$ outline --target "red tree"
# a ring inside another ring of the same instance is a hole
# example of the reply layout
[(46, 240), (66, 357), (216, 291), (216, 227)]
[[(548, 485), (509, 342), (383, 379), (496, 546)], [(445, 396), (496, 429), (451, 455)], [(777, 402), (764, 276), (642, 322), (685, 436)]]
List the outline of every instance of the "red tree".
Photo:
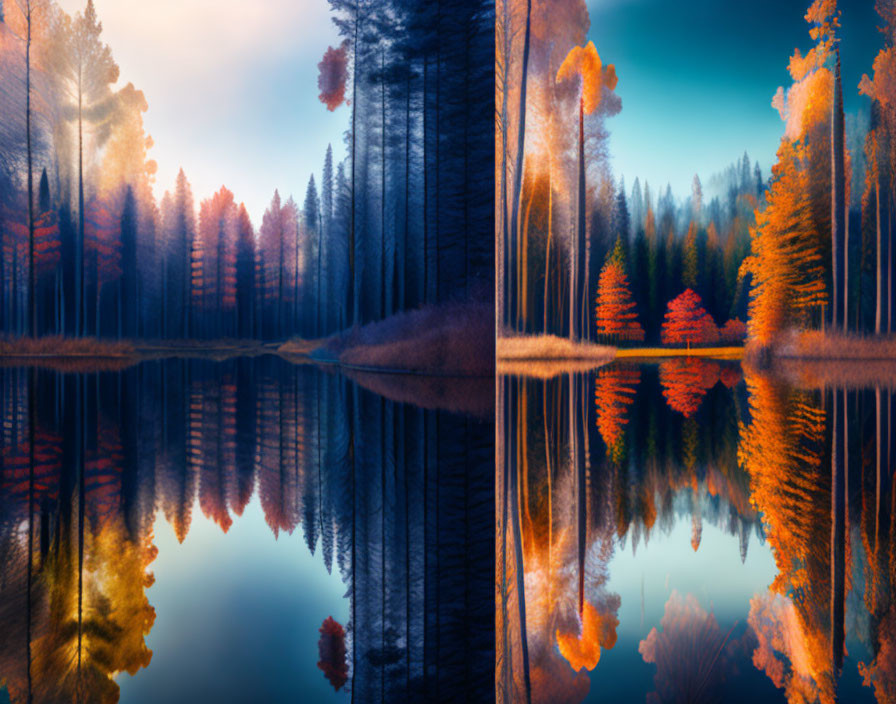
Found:
[(620, 340), (641, 341), (645, 338), (644, 330), (637, 319), (636, 305), (632, 298), (627, 277), (621, 264), (614, 259), (610, 259), (604, 265), (599, 277), (596, 310), (596, 334)]
[(747, 331), (746, 324), (736, 318), (727, 321), (720, 331), (721, 341), (732, 343), (741, 343), (746, 339)]
[(661, 337), (663, 344), (686, 344), (695, 343), (702, 344), (716, 342), (719, 338), (719, 331), (712, 318), (702, 306), (702, 299), (692, 289), (688, 288), (676, 298), (669, 302), (661, 330)]
[(320, 661), (316, 664), (337, 692), (344, 685), (348, 678), (348, 669), (346, 661), (345, 629), (330, 616), (323, 623), (320, 629), (319, 650)]
[(200, 207), (197, 246), (201, 271), (202, 289), (199, 295), (207, 334), (218, 335), (233, 335), (233, 315), (236, 304), (236, 249), (238, 212), (232, 192), (222, 186), (211, 198), (203, 201)]
[(666, 360), (660, 366), (660, 381), (667, 404), (674, 410), (689, 418), (695, 414), (708, 390), (712, 389), (720, 379), (721, 368), (718, 364), (694, 357)]
[(347, 45), (344, 41), (338, 48), (328, 47), (322, 59), (318, 64), (319, 71), (318, 84), (320, 91), (319, 98), (322, 103), (326, 105), (328, 110), (333, 111), (345, 102), (345, 90), (348, 73), (347, 68), (348, 64)]

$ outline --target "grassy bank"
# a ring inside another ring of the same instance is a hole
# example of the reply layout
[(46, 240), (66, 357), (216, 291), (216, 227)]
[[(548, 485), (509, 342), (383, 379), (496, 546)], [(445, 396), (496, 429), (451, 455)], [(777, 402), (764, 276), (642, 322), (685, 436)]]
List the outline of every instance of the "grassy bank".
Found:
[(279, 347), (277, 351), (287, 357), (303, 356), (312, 360), (335, 363), (347, 369), (423, 375), (464, 376), (489, 376), (494, 374), (495, 365), (494, 326), (494, 312), (491, 306), (476, 303), (430, 306), (412, 311), (397, 313), (384, 320), (357, 327), (323, 340), (290, 340)]
[(137, 350), (130, 342), (105, 340), (94, 338), (68, 338), (59, 336), (36, 337), (16, 337), (0, 338), (0, 357), (107, 357), (111, 358), (132, 357), (137, 356)]
[(604, 362), (613, 359), (616, 352), (615, 348), (587, 342), (577, 342), (553, 335), (541, 335), (537, 336), (506, 336), (498, 338), (496, 352), (498, 360), (502, 362), (511, 362), (551, 360), (571, 360)]
[[(794, 332), (789, 333), (771, 348), (771, 357), (784, 359), (829, 360), (896, 360), (896, 335), (880, 336), (871, 336), (834, 334), (817, 331)], [(756, 350), (750, 346), (751, 354)]]

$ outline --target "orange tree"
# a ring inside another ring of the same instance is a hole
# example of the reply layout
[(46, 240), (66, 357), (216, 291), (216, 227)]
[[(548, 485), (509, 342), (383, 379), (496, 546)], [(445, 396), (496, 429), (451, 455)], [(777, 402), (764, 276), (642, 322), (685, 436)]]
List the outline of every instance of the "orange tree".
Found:
[(596, 333), (603, 338), (611, 340), (644, 341), (645, 331), (639, 322), (636, 308), (622, 261), (614, 253), (605, 263), (599, 276), (596, 304)]

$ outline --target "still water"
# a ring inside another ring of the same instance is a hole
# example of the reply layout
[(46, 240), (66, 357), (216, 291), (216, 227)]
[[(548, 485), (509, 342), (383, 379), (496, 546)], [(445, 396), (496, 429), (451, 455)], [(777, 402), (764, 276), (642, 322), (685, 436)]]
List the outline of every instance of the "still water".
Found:
[(266, 702), (489, 701), (494, 693), (494, 393), (491, 380), (476, 380), (469, 389), (459, 382), (348, 378), (268, 357), (220, 362), (175, 360), (147, 362), (125, 369), (0, 369), (0, 702)]
[(896, 497), (892, 482), (894, 459), (892, 384), (872, 385), (846, 370), (792, 370), (774, 377), (731, 362), (689, 358), (646, 364), (615, 363), (588, 373), (564, 373), (546, 378), (506, 376), (499, 379), (496, 563), (497, 698), (499, 702), (890, 702), (896, 695)]
[(615, 363), (591, 372), (497, 379), (497, 395), (491, 381), (346, 376), (263, 357), (224, 361), (154, 361), (123, 369), (0, 369), (0, 702), (295, 702), (492, 701), (511, 702), (884, 702), (896, 695), (896, 493), (892, 485), (894, 389), (885, 376), (806, 370), (771, 376), (730, 361), (669, 360), (647, 364)]

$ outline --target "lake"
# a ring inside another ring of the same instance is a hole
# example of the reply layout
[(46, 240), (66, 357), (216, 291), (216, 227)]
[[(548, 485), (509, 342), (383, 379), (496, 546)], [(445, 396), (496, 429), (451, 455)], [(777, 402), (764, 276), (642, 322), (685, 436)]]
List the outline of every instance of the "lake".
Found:
[(896, 690), (893, 637), (896, 632), (896, 508), (893, 386), (845, 371), (801, 366), (773, 374), (731, 361), (687, 359), (613, 363), (595, 370), (534, 377), (462, 380), (337, 372), (266, 356), (222, 361), (171, 359), (85, 369), (74, 359), (64, 369), (0, 367), (0, 702), (392, 701), (489, 702), (885, 702)]
[(892, 387), (867, 387), (847, 369), (827, 372), (798, 367), (776, 376), (743, 367), (738, 362), (680, 358), (645, 364), (615, 362), (596, 371), (541, 378), (501, 377), (499, 384), (496, 561), (497, 607), (497, 698), (499, 702), (889, 702), (896, 692), (894, 641), (896, 622), (896, 496), (892, 482), (894, 456)]
[(494, 414), (492, 381), (457, 382), (448, 394), (445, 381), (355, 379), (268, 356), (215, 362), (208, 360), (149, 361), (124, 369), (78, 369), (0, 368), (0, 701), (25, 702), (228, 702), (488, 700), (494, 691)]

